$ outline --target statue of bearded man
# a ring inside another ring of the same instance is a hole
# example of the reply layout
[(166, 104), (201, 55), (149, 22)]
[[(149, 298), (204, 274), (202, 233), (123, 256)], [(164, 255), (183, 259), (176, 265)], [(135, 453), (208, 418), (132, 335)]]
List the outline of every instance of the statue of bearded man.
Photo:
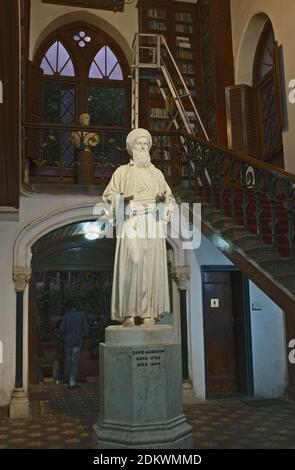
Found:
[[(112, 319), (122, 322), (124, 326), (135, 326), (134, 317), (140, 317), (143, 326), (149, 326), (154, 325), (156, 320), (170, 311), (166, 247), (164, 224), (169, 223), (169, 216), (174, 200), (170, 189), (165, 180), (163, 173), (152, 164), (149, 152), (152, 145), (152, 137), (147, 130), (138, 128), (130, 132), (126, 141), (127, 149), (132, 158), (128, 164), (120, 166), (114, 173), (103, 195), (103, 201), (111, 203), (114, 212), (118, 198), (123, 196), (128, 215), (124, 220), (122, 233), (117, 238), (112, 294)], [(158, 210), (160, 201), (162, 210)]]

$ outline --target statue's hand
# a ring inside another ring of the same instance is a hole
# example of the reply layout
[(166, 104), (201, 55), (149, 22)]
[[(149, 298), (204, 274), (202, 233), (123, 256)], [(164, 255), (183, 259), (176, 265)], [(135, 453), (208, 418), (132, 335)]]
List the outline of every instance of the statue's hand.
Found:
[(157, 203), (164, 202), (165, 202), (166, 198), (166, 192), (162, 193), (158, 193), (156, 196), (156, 201)]
[(127, 195), (129, 196), (124, 195), (124, 202), (128, 202), (134, 199), (134, 196), (132, 195)]

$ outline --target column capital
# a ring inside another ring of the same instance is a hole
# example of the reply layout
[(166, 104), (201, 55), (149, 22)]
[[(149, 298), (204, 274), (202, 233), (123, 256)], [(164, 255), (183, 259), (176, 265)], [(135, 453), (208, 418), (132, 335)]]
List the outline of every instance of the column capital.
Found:
[(176, 282), (179, 290), (187, 290), (187, 288), (188, 282), (190, 278), (191, 270), (190, 266), (174, 266), (171, 271), (173, 280)]
[(24, 292), (25, 289), (30, 280), (32, 271), (33, 270), (29, 267), (23, 267), (15, 266), (13, 270), (13, 280), (15, 284), (15, 291), (18, 292)]

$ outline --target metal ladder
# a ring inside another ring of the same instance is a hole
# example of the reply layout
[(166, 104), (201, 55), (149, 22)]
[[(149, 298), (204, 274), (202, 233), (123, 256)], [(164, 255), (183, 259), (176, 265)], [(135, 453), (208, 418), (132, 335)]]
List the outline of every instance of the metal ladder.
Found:
[[(134, 38), (132, 52), (132, 101), (131, 128), (139, 128), (139, 86), (141, 78), (146, 78), (155, 79), (166, 105), (170, 98), (173, 103), (175, 111), (166, 129), (169, 130), (174, 126), (176, 130), (183, 128), (188, 134), (195, 135), (198, 133), (196, 129), (196, 124), (198, 124), (199, 130), (208, 142), (209, 138), (190, 92), (170, 50), (163, 35), (137, 33)], [(178, 80), (183, 91), (180, 95), (178, 86), (172, 79), (171, 72)]]

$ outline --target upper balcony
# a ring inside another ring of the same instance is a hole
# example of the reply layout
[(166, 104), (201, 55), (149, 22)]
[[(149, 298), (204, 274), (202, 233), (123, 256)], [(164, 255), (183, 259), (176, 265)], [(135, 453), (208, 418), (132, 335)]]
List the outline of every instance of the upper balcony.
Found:
[[(124, 128), (116, 128), (97, 126), (78, 126), (54, 124), (41, 124), (27, 123), (23, 125), (24, 133), (24, 138), (22, 170), (22, 186), (27, 193), (78, 194), (96, 195), (104, 190), (114, 171), (118, 166), (128, 163), (130, 159), (126, 149), (126, 138), (131, 129)], [(180, 136), (178, 132), (164, 132), (158, 131), (153, 134), (152, 161), (164, 174), (169, 184), (173, 187), (178, 186), (180, 179)]]

